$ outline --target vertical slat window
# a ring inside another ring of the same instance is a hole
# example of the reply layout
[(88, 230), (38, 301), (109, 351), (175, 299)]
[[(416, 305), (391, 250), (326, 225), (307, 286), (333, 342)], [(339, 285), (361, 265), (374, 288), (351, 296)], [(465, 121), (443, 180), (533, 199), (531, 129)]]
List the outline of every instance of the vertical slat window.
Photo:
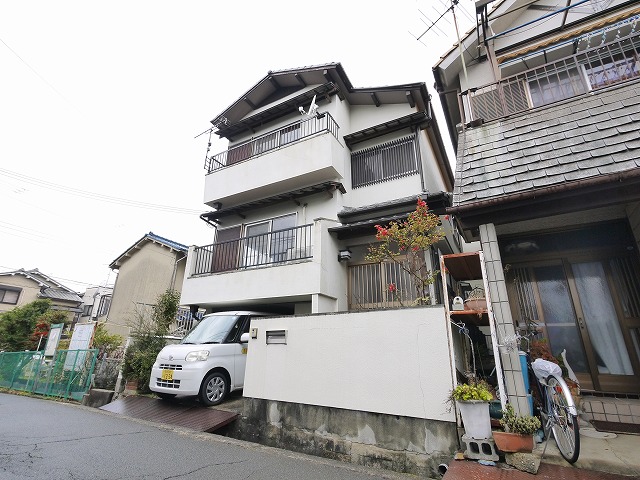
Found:
[(351, 154), (352, 187), (356, 188), (419, 173), (419, 164), (415, 146), (415, 135), (407, 137), (357, 152)]

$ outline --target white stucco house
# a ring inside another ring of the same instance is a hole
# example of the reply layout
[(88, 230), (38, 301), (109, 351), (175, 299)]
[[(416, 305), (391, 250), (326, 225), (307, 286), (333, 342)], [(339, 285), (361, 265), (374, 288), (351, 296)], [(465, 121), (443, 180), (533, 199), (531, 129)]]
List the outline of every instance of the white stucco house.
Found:
[[(440, 282), (431, 286), (431, 306), (402, 308), (387, 287), (390, 283), (409, 286), (407, 275), (391, 264), (374, 264), (365, 260), (369, 245), (375, 241), (376, 225), (407, 217), (421, 198), (441, 219), (448, 236), (425, 255), (425, 264), (437, 270), (439, 254), (459, 251), (460, 243), (445, 212), (453, 186), (453, 174), (432, 109), (431, 97), (424, 82), (356, 89), (339, 62), (270, 72), (213, 119), (212, 134), (229, 140), (227, 151), (206, 153), (204, 202), (210, 209), (200, 217), (217, 228), (213, 244), (189, 247), (181, 304), (209, 311), (252, 310), (274, 313), (274, 317), (252, 319), (244, 391), (247, 426), (243, 438), (360, 463), (375, 463), (403, 471), (435, 474), (441, 458), (450, 458), (458, 443), (454, 413), (446, 410), (445, 399), (455, 380), (449, 352), (449, 329), (442, 305)], [(405, 288), (404, 305), (411, 305), (411, 288)]]

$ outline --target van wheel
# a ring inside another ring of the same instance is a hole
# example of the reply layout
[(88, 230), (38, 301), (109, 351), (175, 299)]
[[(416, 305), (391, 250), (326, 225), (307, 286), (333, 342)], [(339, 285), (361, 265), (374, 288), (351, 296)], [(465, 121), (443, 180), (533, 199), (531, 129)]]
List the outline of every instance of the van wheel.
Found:
[(206, 376), (202, 383), (199, 395), (200, 402), (208, 406), (212, 406), (220, 404), (226, 397), (229, 391), (229, 381), (224, 373), (220, 372), (213, 372)]

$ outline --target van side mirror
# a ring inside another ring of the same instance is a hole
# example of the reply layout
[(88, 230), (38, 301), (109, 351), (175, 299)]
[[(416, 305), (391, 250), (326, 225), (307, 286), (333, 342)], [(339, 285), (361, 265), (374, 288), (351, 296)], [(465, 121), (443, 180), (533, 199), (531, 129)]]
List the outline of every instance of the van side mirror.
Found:
[(240, 338), (240, 343), (248, 343), (250, 338), (250, 334), (247, 332), (245, 333), (243, 333)]

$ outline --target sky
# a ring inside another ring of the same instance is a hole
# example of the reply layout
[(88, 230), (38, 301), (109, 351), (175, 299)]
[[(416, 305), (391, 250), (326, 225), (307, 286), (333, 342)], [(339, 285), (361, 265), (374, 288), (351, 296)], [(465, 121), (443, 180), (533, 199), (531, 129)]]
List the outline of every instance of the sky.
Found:
[[(197, 136), (211, 127), (210, 121), (271, 71), (340, 61), (355, 88), (425, 82), (433, 98), (445, 144), (450, 144), (430, 72), (437, 59), (453, 45), (456, 37), (450, 11), (418, 41), (418, 37), (448, 8), (445, 0), (347, 1), (216, 1), (114, 0), (109, 2), (57, 0), (26, 0), (0, 3), (0, 206), (0, 271), (35, 268), (79, 293), (90, 286), (113, 284), (117, 275), (107, 266), (148, 232), (188, 245), (212, 244), (215, 231), (198, 217), (209, 208), (203, 204), (207, 135)], [(456, 14), (463, 33), (471, 25), (474, 0), (462, 0)], [(214, 136), (210, 154), (225, 151), (227, 142)]]

